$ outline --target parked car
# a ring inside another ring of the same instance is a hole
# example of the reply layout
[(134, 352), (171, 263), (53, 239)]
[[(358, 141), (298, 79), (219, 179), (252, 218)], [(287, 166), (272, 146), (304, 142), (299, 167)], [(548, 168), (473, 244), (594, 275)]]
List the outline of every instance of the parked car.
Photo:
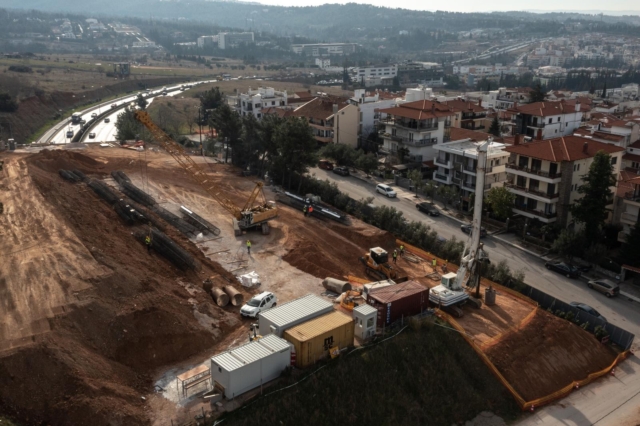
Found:
[(89, 133), (89, 138), (91, 139), (95, 138), (96, 134), (94, 132), (90, 132), (92, 133)]
[(385, 195), (390, 198), (394, 198), (398, 195), (397, 194), (391, 187), (385, 184), (378, 184), (376, 187), (376, 192)]
[[(461, 231), (464, 233), (472, 235), (473, 226), (470, 224), (464, 224), (462, 225), (461, 226)], [(481, 227), (480, 237), (482, 238), (486, 236), (487, 234), (487, 232), (485, 228), (483, 227)]]
[(104, 121), (104, 123), (109, 123), (110, 121), (110, 119), (109, 118), (105, 118)]
[(618, 284), (608, 279), (600, 279), (598, 280), (592, 280), (588, 282), (588, 287), (596, 290), (602, 293), (607, 297), (611, 297), (614, 296), (619, 295), (620, 291)]
[(264, 292), (255, 296), (251, 299), (241, 308), (240, 312), (242, 316), (247, 317), (256, 318), (259, 313), (276, 306), (277, 302), (277, 297), (271, 292)]
[(334, 169), (334, 167), (333, 163), (327, 160), (320, 160), (318, 164), (319, 169), (332, 170)]
[(545, 265), (546, 268), (562, 274), (569, 278), (576, 278), (580, 277), (581, 273), (579, 269), (571, 265), (564, 262), (546, 262)]
[(333, 173), (335, 173), (342, 176), (349, 176), (350, 174), (350, 173), (347, 167), (340, 166), (338, 167), (333, 168)]
[(440, 214), (439, 210), (438, 210), (430, 203), (425, 202), (421, 202), (421, 203), (416, 204), (416, 208), (420, 211), (430, 216), (439, 216)]
[(575, 307), (578, 309), (597, 317), (606, 322), (607, 322), (607, 319), (603, 316), (596, 310), (592, 307), (586, 304), (577, 302), (570, 302), (570, 305)]

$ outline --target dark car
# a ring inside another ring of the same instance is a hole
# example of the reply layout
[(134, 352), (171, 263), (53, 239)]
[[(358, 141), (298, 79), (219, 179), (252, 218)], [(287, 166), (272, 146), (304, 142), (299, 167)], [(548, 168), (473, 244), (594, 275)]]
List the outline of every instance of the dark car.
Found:
[(576, 308), (581, 310), (594, 316), (599, 318), (607, 323), (607, 319), (604, 317), (596, 310), (590, 306), (583, 303), (575, 302), (570, 302), (570, 305), (576, 307)]
[(422, 202), (417, 204), (416, 203), (416, 208), (420, 211), (430, 216), (440, 216), (440, 212), (431, 204), (426, 202)]
[(546, 262), (545, 265), (546, 268), (560, 273), (564, 275), (569, 278), (576, 278), (580, 277), (581, 273), (579, 269), (572, 265), (562, 262)]
[[(473, 226), (470, 224), (463, 224), (465, 225), (461, 225), (461, 231), (467, 234), (471, 234), (472, 232)], [(483, 227), (481, 227), (480, 238), (485, 237), (487, 234), (486, 229)]]
[(334, 167), (332, 172), (342, 176), (349, 176), (350, 174), (348, 169), (349, 168), (340, 166), (338, 167)]

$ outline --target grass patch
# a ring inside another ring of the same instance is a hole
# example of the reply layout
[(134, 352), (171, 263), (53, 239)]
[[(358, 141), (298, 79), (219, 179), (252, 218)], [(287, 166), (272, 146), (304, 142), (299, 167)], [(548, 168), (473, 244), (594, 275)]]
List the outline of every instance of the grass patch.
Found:
[(0, 426), (18, 426), (18, 424), (13, 422), (7, 418), (0, 415)]
[[(303, 425), (308, 426), (334, 424), (337, 418), (341, 424), (406, 425), (445, 425), (470, 420), (483, 411), (491, 411), (507, 421), (515, 419), (521, 412), (510, 394), (489, 371), (473, 350), (457, 332), (428, 323), (420, 323), (419, 326), (410, 327), (397, 337), (367, 350), (358, 351), (329, 362), (327, 366), (296, 386), (257, 400), (246, 408), (237, 410), (226, 416), (230, 425), (255, 425), (258, 418), (261, 424)], [(293, 374), (278, 382), (278, 389), (300, 380), (301, 375)]]

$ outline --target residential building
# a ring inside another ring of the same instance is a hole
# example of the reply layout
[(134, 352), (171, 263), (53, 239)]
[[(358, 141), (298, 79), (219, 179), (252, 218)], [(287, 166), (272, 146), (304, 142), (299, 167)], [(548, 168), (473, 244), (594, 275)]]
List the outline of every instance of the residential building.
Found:
[(390, 153), (397, 153), (400, 148), (406, 148), (412, 161), (417, 162), (425, 161), (433, 158), (436, 153), (434, 145), (450, 141), (450, 130), (452, 126), (459, 127), (460, 112), (444, 104), (427, 100), (422, 100), (406, 103), (402, 103), (395, 107), (378, 110), (387, 117), (379, 121), (385, 128), (382, 135), (384, 149)]
[(324, 96), (315, 98), (299, 107), (293, 111), (293, 116), (306, 118), (318, 143), (322, 145), (330, 143), (342, 143), (356, 148), (358, 144), (359, 111), (358, 106), (348, 103), (346, 99), (329, 96)]
[(367, 92), (363, 89), (358, 89), (354, 91), (354, 95), (348, 102), (359, 107), (359, 118), (358, 133), (366, 137), (370, 133), (375, 130), (381, 116), (379, 110), (389, 108), (397, 104), (397, 97), (391, 96), (387, 96), (390, 92)]
[(616, 199), (614, 211), (614, 222), (622, 226), (622, 230), (618, 233), (618, 242), (626, 242), (626, 237), (630, 232), (632, 227), (636, 226), (640, 221), (640, 170), (631, 170), (627, 169), (620, 172), (618, 187), (616, 193)]
[[(564, 227), (572, 223), (570, 208), (581, 195), (577, 190), (583, 184), (582, 177), (587, 173), (596, 153), (601, 150), (612, 156), (614, 175), (618, 175), (624, 152), (624, 148), (573, 135), (554, 139), (522, 143), (521, 135), (517, 135), (513, 145), (504, 149), (511, 154), (507, 166), (507, 181), (504, 185), (516, 196), (514, 213), (546, 223), (556, 222)], [(613, 200), (602, 200), (609, 206), (613, 209)]]
[(314, 57), (337, 56), (341, 56), (355, 53), (358, 45), (354, 43), (319, 43), (315, 44), (292, 44), (291, 47), (292, 51), (297, 54), (303, 54)]
[(248, 92), (241, 94), (235, 98), (235, 103), (234, 105), (239, 114), (243, 116), (250, 115), (254, 115), (255, 118), (260, 119), (264, 116), (263, 109), (274, 107), (286, 107), (288, 99), (286, 91), (277, 91), (273, 88), (269, 87), (260, 87), (260, 88), (253, 90), (249, 88)]
[(208, 36), (201, 36), (197, 38), (196, 44), (198, 48), (205, 48), (212, 47), (218, 44), (218, 39), (219, 39), (218, 35), (210, 35)]
[(397, 76), (398, 72), (398, 68), (396, 64), (382, 64), (380, 65), (376, 65), (361, 67), (355, 67), (350, 70), (350, 75), (352, 80), (356, 82), (364, 81), (365, 79), (378, 77), (381, 78), (392, 78)]
[(134, 49), (154, 49), (158, 47), (155, 42), (147, 40), (138, 40), (140, 41), (133, 42), (131, 47)]
[(519, 104), (526, 104), (530, 102), (530, 93), (532, 89), (527, 87), (521, 88), (508, 88), (500, 87), (495, 95), (495, 103), (494, 108), (503, 109), (515, 108)]
[(608, 113), (591, 112), (591, 119), (585, 128), (580, 130), (584, 133), (590, 132), (594, 138), (599, 137), (603, 138), (625, 148), (640, 138), (640, 122), (633, 120), (627, 120), (621, 119)]
[(316, 67), (317, 65), (320, 69), (324, 69), (327, 68), (331, 66), (331, 62), (330, 59), (316, 58), (315, 61)]
[(623, 162), (622, 169), (632, 169), (636, 171), (640, 170), (640, 140), (638, 140), (626, 148), (626, 153), (623, 157)]
[[(434, 145), (436, 153), (434, 164), (437, 169), (433, 176), (434, 181), (445, 184), (457, 186), (460, 191), (463, 210), (468, 210), (471, 193), (475, 193), (477, 165), (477, 148), (489, 138), (489, 134), (483, 134), (483, 139), (475, 140), (470, 138)], [(484, 190), (486, 192), (493, 187), (502, 186), (507, 177), (505, 167), (510, 154), (505, 149), (505, 144), (491, 141), (488, 148)]]
[(231, 33), (226, 32), (218, 34), (218, 49), (226, 49), (231, 47), (235, 47), (242, 43), (248, 44), (254, 42), (254, 32)]
[(443, 102), (447, 105), (461, 111), (461, 122), (460, 127), (465, 129), (476, 130), (480, 130), (485, 129), (485, 125), (484, 125), (487, 114), (487, 110), (482, 107), (482, 100), (475, 102), (471, 102), (459, 99)]
[(515, 133), (525, 135), (537, 139), (549, 139), (570, 135), (581, 126), (583, 114), (581, 110), (581, 104), (576, 102), (573, 106), (562, 100), (558, 102), (537, 102), (521, 106), (515, 105), (509, 112), (515, 115)]

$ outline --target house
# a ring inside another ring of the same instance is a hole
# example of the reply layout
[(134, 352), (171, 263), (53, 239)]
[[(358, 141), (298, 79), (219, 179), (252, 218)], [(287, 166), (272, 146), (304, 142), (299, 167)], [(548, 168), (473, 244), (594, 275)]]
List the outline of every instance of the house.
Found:
[(627, 120), (621, 119), (608, 113), (592, 112), (591, 119), (580, 133), (585, 133), (590, 132), (595, 139), (598, 136), (625, 148), (640, 138), (640, 122), (633, 120)]
[(622, 159), (623, 163), (622, 168), (625, 169), (629, 168), (635, 171), (640, 170), (640, 140), (638, 140), (626, 148), (626, 153)]
[(581, 125), (583, 113), (581, 111), (581, 104), (569, 105), (562, 100), (558, 102), (537, 102), (520, 106), (516, 105), (508, 111), (515, 116), (515, 133), (528, 136), (538, 140), (556, 138), (571, 135)]
[(235, 47), (242, 43), (248, 44), (254, 42), (254, 33), (252, 32), (232, 33), (228, 32), (218, 33), (218, 49), (226, 49), (231, 47)]
[(484, 124), (487, 114), (487, 110), (482, 107), (482, 100), (475, 102), (470, 102), (459, 99), (444, 102), (445, 104), (461, 111), (461, 122), (460, 127), (465, 129), (476, 130), (486, 129)]
[(630, 234), (631, 228), (637, 225), (640, 220), (640, 169), (636, 170), (625, 169), (620, 172), (616, 194), (613, 222), (622, 226), (622, 230), (618, 233), (618, 242), (626, 242), (626, 236)]
[(530, 93), (532, 89), (528, 87), (520, 88), (508, 88), (500, 87), (495, 95), (495, 103), (494, 108), (503, 109), (515, 108), (519, 104), (526, 104), (530, 102)]
[(254, 115), (255, 118), (260, 119), (264, 116), (263, 109), (275, 107), (286, 107), (288, 104), (288, 97), (286, 91), (277, 91), (273, 88), (269, 87), (261, 87), (253, 91), (250, 87), (248, 91), (249, 92), (241, 94), (235, 98), (235, 107), (239, 114), (243, 116), (250, 115)]
[[(506, 166), (507, 178), (505, 185), (516, 196), (514, 213), (546, 223), (557, 223), (564, 227), (572, 223), (570, 208), (576, 200), (581, 197), (577, 190), (583, 183), (581, 179), (588, 171), (596, 153), (601, 150), (612, 156), (612, 164), (614, 168), (614, 175), (618, 175), (625, 149), (617, 146), (574, 135), (522, 144), (521, 135), (517, 135), (513, 145), (504, 149), (510, 153), (509, 161)], [(602, 200), (613, 208), (613, 200)]]
[(341, 143), (349, 145), (355, 148), (358, 146), (359, 111), (358, 106), (348, 103), (346, 99), (332, 96), (322, 96), (313, 99), (294, 110), (292, 115), (298, 117), (302, 117), (308, 120), (309, 124), (318, 143), (322, 145), (330, 143)]
[[(432, 178), (437, 182), (448, 185), (458, 186), (462, 200), (462, 208), (467, 211), (471, 194), (475, 193), (477, 161), (478, 154), (477, 148), (491, 136), (485, 133), (482, 138), (475, 140), (470, 138), (438, 144), (433, 147), (437, 153), (434, 160), (434, 165), (437, 169)], [(510, 154), (505, 150), (506, 144), (491, 141), (487, 153), (487, 166), (485, 172), (485, 192), (494, 187), (502, 186), (507, 177), (505, 168)]]
[(390, 153), (397, 153), (399, 149), (406, 148), (412, 161), (421, 162), (433, 158), (436, 154), (434, 145), (450, 141), (450, 130), (452, 126), (459, 127), (461, 113), (448, 105), (433, 101), (425, 100), (413, 101), (415, 102), (402, 103), (395, 107), (378, 110), (382, 114), (386, 114), (386, 118), (379, 120), (385, 129), (382, 135), (384, 149)]

